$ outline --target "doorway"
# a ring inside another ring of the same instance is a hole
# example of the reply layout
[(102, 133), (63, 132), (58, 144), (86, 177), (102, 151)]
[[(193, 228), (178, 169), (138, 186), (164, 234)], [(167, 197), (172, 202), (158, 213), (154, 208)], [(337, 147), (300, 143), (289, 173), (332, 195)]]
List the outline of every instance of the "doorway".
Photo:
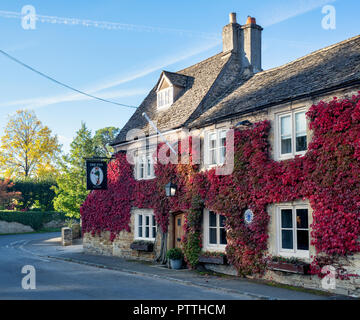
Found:
[(184, 213), (178, 213), (174, 215), (174, 247), (177, 248), (181, 248), (182, 246), (181, 241), (182, 237), (184, 234), (184, 228), (183, 230), (184, 222)]

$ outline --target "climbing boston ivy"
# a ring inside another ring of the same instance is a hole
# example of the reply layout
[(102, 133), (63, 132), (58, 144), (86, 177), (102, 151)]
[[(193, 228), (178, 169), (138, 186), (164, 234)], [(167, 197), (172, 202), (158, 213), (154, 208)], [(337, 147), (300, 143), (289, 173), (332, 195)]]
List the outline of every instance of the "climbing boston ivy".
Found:
[[(360, 233), (360, 93), (349, 99), (334, 99), (327, 103), (323, 101), (311, 107), (307, 114), (312, 135), (307, 152), (304, 156), (282, 161), (274, 161), (270, 156), (270, 145), (269, 141), (270, 121), (259, 122), (244, 130), (235, 129), (234, 140), (234, 170), (231, 175), (221, 176), (215, 174), (215, 169), (199, 172), (199, 166), (194, 164), (155, 164), (156, 179), (138, 182), (133, 179), (133, 167), (127, 162), (125, 154), (118, 154), (115, 161), (109, 163), (108, 178), (108, 190), (91, 192), (81, 208), (84, 232), (98, 233), (105, 230), (110, 231), (112, 241), (121, 230), (129, 231), (130, 213), (131, 207), (148, 208), (154, 209), (156, 220), (162, 231), (167, 232), (170, 212), (185, 211), (185, 234), (182, 240), (185, 259), (190, 267), (195, 267), (198, 262), (202, 241), (201, 231), (202, 211), (206, 208), (226, 217), (227, 241), (226, 253), (228, 262), (236, 268), (240, 275), (261, 274), (266, 270), (266, 258), (269, 216), (266, 208), (272, 204), (303, 199), (309, 199), (312, 210), (313, 220), (311, 238), (316, 251), (312, 264), (312, 273), (321, 275), (321, 267), (326, 264), (338, 265), (338, 272), (343, 271), (341, 261), (360, 251), (360, 244), (358, 240)], [(177, 196), (170, 198), (165, 197), (164, 187), (170, 180), (178, 185)], [(254, 221), (249, 225), (244, 222), (244, 211), (250, 208), (254, 214)], [(191, 160), (194, 155), (191, 148), (181, 148), (183, 142), (179, 142), (179, 157), (186, 152)], [(342, 272), (341, 277), (348, 276)]]

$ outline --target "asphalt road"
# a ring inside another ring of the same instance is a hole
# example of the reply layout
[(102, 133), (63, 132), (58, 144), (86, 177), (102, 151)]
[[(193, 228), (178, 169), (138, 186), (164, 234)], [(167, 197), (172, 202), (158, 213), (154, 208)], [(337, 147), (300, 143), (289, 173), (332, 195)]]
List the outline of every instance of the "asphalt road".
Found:
[[(175, 300), (190, 300), (195, 299), (206, 300), (210, 299), (223, 300), (232, 300), (236, 299), (247, 300), (251, 299), (248, 295), (231, 294), (218, 290), (213, 290), (179, 283), (162, 279), (157, 279), (116, 271), (109, 270), (68, 262), (50, 259), (38, 256), (22, 245), (26, 241), (55, 237), (54, 234), (27, 234), (25, 235), (16, 235), (0, 236), (0, 299), (78, 299), (82, 300), (95, 299), (143, 299), (160, 300), (164, 299)], [(26, 275), (21, 272), (25, 265), (33, 266), (36, 271), (36, 289), (22, 289), (22, 280)]]

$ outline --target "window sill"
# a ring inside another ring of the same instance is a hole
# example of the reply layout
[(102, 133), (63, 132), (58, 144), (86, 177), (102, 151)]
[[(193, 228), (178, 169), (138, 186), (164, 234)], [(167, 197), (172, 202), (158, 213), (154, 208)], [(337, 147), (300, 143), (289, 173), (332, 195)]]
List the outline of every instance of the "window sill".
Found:
[(208, 245), (203, 246), (203, 250), (205, 251), (214, 252), (225, 252), (226, 246), (227, 245), (212, 245), (206, 244)]
[(145, 178), (135, 178), (136, 181), (149, 180), (155, 179), (157, 177), (155, 176), (151, 177)]
[(281, 161), (286, 160), (293, 159), (297, 156), (299, 157), (303, 157), (306, 153), (306, 151), (304, 152), (293, 154), (278, 156), (277, 155), (276, 161)]

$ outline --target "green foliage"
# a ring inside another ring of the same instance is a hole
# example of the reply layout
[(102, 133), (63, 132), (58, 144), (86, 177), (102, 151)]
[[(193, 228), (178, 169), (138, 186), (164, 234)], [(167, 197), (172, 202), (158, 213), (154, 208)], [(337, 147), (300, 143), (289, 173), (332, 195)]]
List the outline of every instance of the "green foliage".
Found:
[(202, 213), (203, 207), (203, 203), (200, 197), (197, 195), (192, 198), (191, 207), (186, 214), (186, 234), (183, 241), (183, 247), (184, 251), (185, 259), (188, 265), (193, 268), (199, 263), (199, 258), (201, 251), (202, 244), (201, 229)]
[(111, 156), (114, 151), (114, 150), (110, 145), (111, 142), (115, 139), (119, 132), (119, 128), (111, 127), (106, 127), (96, 131), (93, 140), (98, 156), (107, 157), (111, 157)]
[(173, 260), (178, 260), (182, 259), (183, 256), (182, 251), (181, 249), (177, 248), (173, 248), (168, 250), (166, 255), (168, 259)]
[(54, 188), (56, 195), (54, 202), (54, 206), (57, 211), (65, 212), (67, 216), (78, 219), (80, 218), (80, 206), (85, 200), (89, 192), (86, 188), (86, 163), (85, 158), (90, 158), (96, 155), (95, 146), (93, 141), (91, 132), (83, 122), (79, 131), (77, 131), (76, 136), (70, 146), (70, 154), (63, 156), (62, 160), (60, 163), (61, 173), (56, 180), (58, 186)]
[(12, 178), (42, 177), (51, 175), (56, 171), (55, 162), (62, 147), (58, 142), (57, 136), (52, 136), (51, 130), (40, 122), (33, 111), (22, 110), (18, 110), (15, 115), (10, 117), (4, 131), (5, 135), (1, 137), (0, 154), (0, 170), (6, 178)]
[(15, 181), (12, 190), (16, 191), (21, 193), (21, 198), (18, 202), (17, 208), (22, 209), (32, 209), (36, 208), (42, 211), (54, 211), (53, 200), (55, 196), (55, 191), (53, 190), (53, 186), (56, 186), (56, 181), (52, 180), (45, 180), (31, 179), (29, 178), (27, 179)]
[(65, 221), (65, 214), (58, 212), (52, 212), (30, 211), (21, 212), (23, 211), (16, 211), (4, 210), (0, 212), (0, 221), (13, 222), (17, 222), (31, 227), (35, 230), (40, 230), (44, 224), (51, 221), (56, 220)]
[(194, 267), (199, 263), (199, 256), (201, 252), (201, 236), (200, 232), (196, 232), (194, 233), (190, 233), (187, 235), (186, 242), (184, 242), (184, 253), (186, 257), (186, 262), (187, 262), (189, 266)]

